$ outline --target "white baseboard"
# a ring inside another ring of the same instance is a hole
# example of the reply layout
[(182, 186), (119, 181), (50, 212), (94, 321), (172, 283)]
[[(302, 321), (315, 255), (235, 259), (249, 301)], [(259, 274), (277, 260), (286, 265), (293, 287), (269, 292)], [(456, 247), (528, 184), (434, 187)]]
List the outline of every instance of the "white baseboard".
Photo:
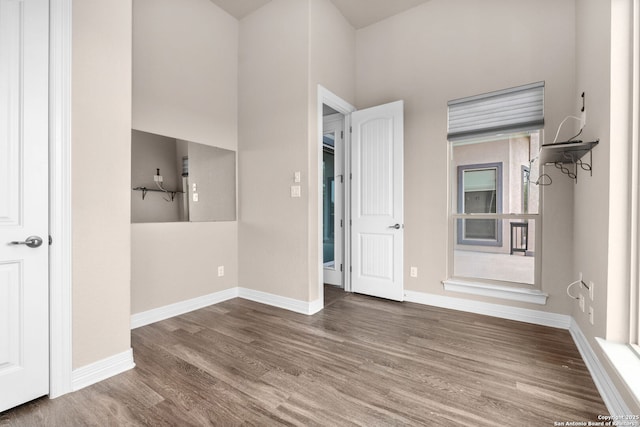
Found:
[(572, 318), (571, 324), (569, 330), (580, 353), (605, 404), (611, 415), (620, 416), (631, 415), (632, 413), (624, 401), (610, 377), (583, 333), (577, 322)]
[(84, 367), (73, 370), (72, 375), (72, 390), (76, 391), (106, 379), (131, 369), (135, 367), (132, 348), (126, 351), (98, 361)]
[(464, 280), (452, 279), (443, 281), (444, 290), (452, 292), (457, 292), (503, 299), (524, 302), (534, 304), (545, 305), (548, 298), (548, 294), (538, 290), (526, 288), (518, 288), (500, 285), (473, 282)]
[(205, 307), (238, 297), (238, 288), (234, 287), (229, 289), (172, 304), (143, 312), (131, 315), (131, 329), (133, 329), (163, 320)]
[(240, 287), (238, 290), (238, 296), (241, 298), (292, 311), (300, 314), (311, 315), (316, 313), (322, 309), (322, 301), (319, 299), (311, 302), (307, 302), (286, 297), (245, 288)]
[(477, 301), (452, 297), (405, 290), (405, 301), (444, 308), (485, 315), (506, 319), (513, 320), (540, 325), (564, 329), (569, 329), (572, 318), (571, 316), (529, 309), (520, 308), (504, 305)]

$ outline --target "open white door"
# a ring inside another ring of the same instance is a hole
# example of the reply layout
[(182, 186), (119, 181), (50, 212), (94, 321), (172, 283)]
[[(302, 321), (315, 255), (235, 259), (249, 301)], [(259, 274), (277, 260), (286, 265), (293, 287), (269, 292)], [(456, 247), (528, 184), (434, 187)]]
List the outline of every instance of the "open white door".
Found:
[(352, 219), (351, 237), (352, 241), (352, 288), (354, 292), (400, 301), (404, 299), (403, 284), (403, 100), (355, 112), (351, 115), (352, 135), (352, 157), (351, 161), (352, 187), (351, 207)]
[(47, 394), (49, 389), (48, 206), (48, 29), (49, 17), (47, 0), (0, 0), (0, 412)]

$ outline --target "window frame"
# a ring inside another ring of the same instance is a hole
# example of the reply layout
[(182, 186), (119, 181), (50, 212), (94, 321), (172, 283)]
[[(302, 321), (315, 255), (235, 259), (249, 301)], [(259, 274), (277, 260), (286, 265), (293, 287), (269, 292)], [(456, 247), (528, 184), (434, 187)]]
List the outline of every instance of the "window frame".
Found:
[(496, 212), (486, 214), (489, 215), (495, 215), (502, 214), (503, 184), (503, 162), (493, 162), (491, 163), (461, 165), (457, 167), (458, 178), (457, 181), (457, 205), (458, 213), (465, 217), (456, 221), (457, 233), (457, 243), (461, 245), (484, 246), (493, 246), (498, 247), (502, 246), (502, 227), (498, 225), (498, 221), (496, 218), (496, 239), (467, 238), (465, 234), (466, 231), (465, 224), (467, 220), (478, 219), (484, 218), (474, 218), (477, 214), (469, 214), (464, 212), (464, 202), (465, 198), (464, 183), (464, 172), (469, 171), (496, 170)]

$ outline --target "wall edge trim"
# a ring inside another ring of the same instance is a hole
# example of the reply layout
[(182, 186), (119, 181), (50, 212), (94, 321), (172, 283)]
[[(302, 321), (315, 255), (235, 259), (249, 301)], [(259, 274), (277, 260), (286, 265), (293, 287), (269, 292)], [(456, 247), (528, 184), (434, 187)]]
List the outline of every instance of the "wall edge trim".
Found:
[(600, 361), (577, 322), (572, 317), (569, 331), (594, 382), (605, 404), (611, 415), (623, 416), (632, 414), (604, 366)]
[(77, 391), (84, 388), (134, 368), (135, 364), (133, 358), (133, 349), (131, 348), (123, 352), (98, 361), (72, 371), (72, 390)]
[(228, 289), (168, 305), (131, 315), (131, 330), (183, 314), (238, 297), (238, 288), (234, 287)]
[(514, 307), (513, 306), (490, 303), (466, 299), (405, 290), (405, 301), (415, 303), (443, 308), (456, 310), (523, 322), (563, 329), (569, 329), (572, 318), (571, 316), (530, 309)]
[(239, 287), (238, 290), (239, 297), (245, 299), (264, 304), (284, 309), (298, 313), (308, 315), (312, 315), (323, 309), (323, 302), (321, 298), (311, 302), (307, 302), (260, 291)]

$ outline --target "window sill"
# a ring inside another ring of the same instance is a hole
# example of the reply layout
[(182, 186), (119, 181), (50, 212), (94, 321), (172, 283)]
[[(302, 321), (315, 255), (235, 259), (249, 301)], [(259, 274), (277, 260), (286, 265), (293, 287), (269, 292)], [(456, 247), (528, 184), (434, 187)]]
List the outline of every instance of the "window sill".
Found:
[(605, 355), (611, 364), (616, 370), (621, 378), (626, 384), (630, 391), (634, 396), (636, 400), (640, 402), (640, 376), (637, 375), (640, 370), (640, 357), (629, 344), (616, 343), (596, 337), (596, 340), (602, 349)]
[(541, 292), (543, 291), (527, 288), (513, 287), (484, 283), (474, 282), (457, 279), (449, 279), (442, 282), (446, 291), (463, 293), (483, 296), (524, 302), (541, 305), (545, 305), (549, 294)]

